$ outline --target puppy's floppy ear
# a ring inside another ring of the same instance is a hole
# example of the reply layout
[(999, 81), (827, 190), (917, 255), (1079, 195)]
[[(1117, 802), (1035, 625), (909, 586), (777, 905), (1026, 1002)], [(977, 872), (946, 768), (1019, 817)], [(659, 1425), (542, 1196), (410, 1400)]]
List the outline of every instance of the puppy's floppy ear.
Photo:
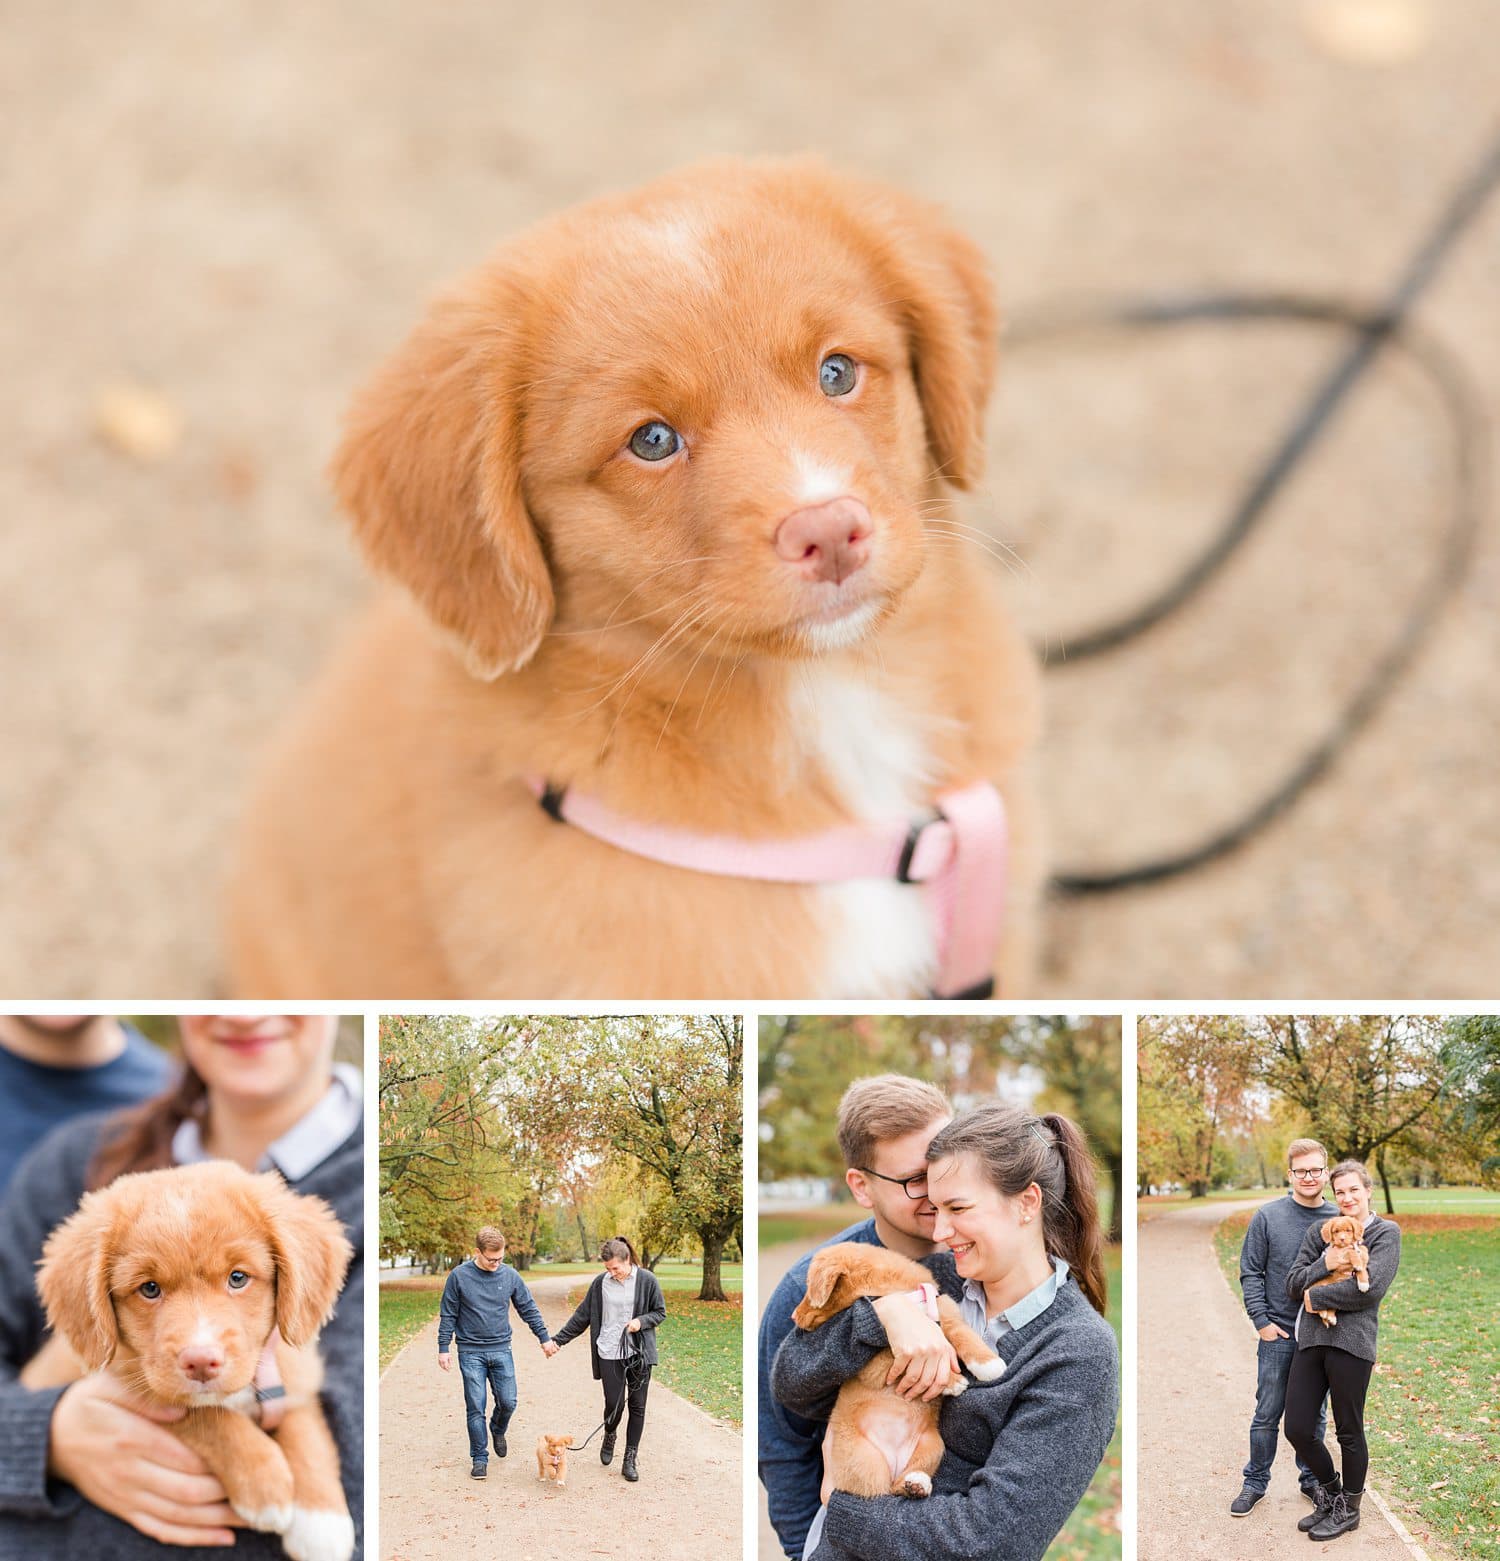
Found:
[(65, 1339), (88, 1370), (95, 1370), (110, 1361), (118, 1345), (119, 1334), (109, 1286), (110, 1265), (114, 1254), (114, 1202), (105, 1189), (85, 1195), (77, 1211), (53, 1230), (45, 1243), (37, 1277), (38, 1289), (53, 1331)]
[(256, 1176), (256, 1196), (263, 1216), (264, 1232), (273, 1253), (276, 1269), (276, 1324), (284, 1340), (295, 1347), (312, 1339), (333, 1310), (354, 1251), (335, 1212), (320, 1198), (293, 1193), (274, 1171)]
[(1327, 1220), (1322, 1226), (1320, 1232), (1320, 1239), (1326, 1244), (1331, 1244), (1334, 1229), (1337, 1223), (1337, 1217)]
[(807, 1302), (814, 1307), (823, 1307), (828, 1303), (838, 1280), (842, 1277), (843, 1271), (841, 1260), (836, 1254), (822, 1252), (814, 1255), (809, 1268), (806, 1297)]
[(404, 586), (455, 642), (472, 674), (488, 680), (522, 666), (533, 656), (553, 616), (555, 603), (547, 561), (523, 498), (521, 481), (522, 325), (524, 310), (520, 288), (496, 265), (432, 306), (427, 317), (355, 398), (330, 475), (371, 565)]

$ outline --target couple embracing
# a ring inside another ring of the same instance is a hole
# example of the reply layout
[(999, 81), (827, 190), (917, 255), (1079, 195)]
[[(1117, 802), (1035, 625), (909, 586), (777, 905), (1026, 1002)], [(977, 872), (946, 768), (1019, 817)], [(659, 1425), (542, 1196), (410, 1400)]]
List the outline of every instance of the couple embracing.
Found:
[[(1401, 1244), (1398, 1226), (1370, 1212), (1371, 1176), (1361, 1161), (1344, 1160), (1329, 1170), (1327, 1150), (1314, 1139), (1296, 1139), (1287, 1149), (1289, 1193), (1256, 1210), (1247, 1230), (1239, 1263), (1245, 1307), (1259, 1335), (1256, 1407), (1250, 1430), (1250, 1459), (1243, 1472), (1244, 1486), (1229, 1508), (1234, 1517), (1246, 1516), (1267, 1492), (1280, 1424), (1296, 1452), (1301, 1490), (1315, 1506), (1296, 1526), (1316, 1542), (1334, 1539), (1358, 1527), (1369, 1459), (1364, 1427), (1365, 1396), (1376, 1360), (1379, 1304), (1398, 1271)], [(1336, 1210), (1324, 1199), (1325, 1186), (1331, 1187), (1339, 1215), (1354, 1219), (1368, 1257), (1364, 1289), (1354, 1272), (1354, 1248), (1325, 1245), (1321, 1229)], [(1324, 1444), (1325, 1405), (1331, 1401), (1343, 1463), (1341, 1474)], [(1312, 1308), (1331, 1313), (1337, 1321), (1327, 1325), (1304, 1301), (1310, 1293)]]
[(810, 1253), (783, 1276), (763, 1314), (759, 1345), (759, 1466), (772, 1524), (791, 1561), (906, 1561), (962, 1557), (1014, 1561), (1041, 1557), (1087, 1488), (1114, 1431), (1118, 1389), (1118, 1351), (1105, 1311), (1105, 1283), (1092, 1163), (1081, 1131), (1068, 1119), (993, 1101), (956, 1116), (944, 1094), (932, 1085), (895, 1074), (851, 1083), (839, 1106), (837, 1134), (851, 1194), (871, 1215), (830, 1240), (881, 1245), (926, 1264), (940, 1290), (1007, 1363), (1002, 1378), (938, 1400), (945, 1452), (928, 1498), (862, 1497), (827, 1488), (821, 1440), (839, 1387), (886, 1347), (901, 1372), (895, 1391), (931, 1400), (958, 1370), (951, 1348), (919, 1298), (904, 1293), (858, 1302), (809, 1333), (794, 1327), (791, 1313), (806, 1291)]

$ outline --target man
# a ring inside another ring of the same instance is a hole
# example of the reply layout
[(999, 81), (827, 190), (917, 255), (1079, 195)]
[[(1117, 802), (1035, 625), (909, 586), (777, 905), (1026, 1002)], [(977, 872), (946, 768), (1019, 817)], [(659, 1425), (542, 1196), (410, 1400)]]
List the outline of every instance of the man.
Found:
[[(841, 1231), (820, 1246), (849, 1241), (879, 1245), (919, 1260), (932, 1252), (936, 1209), (926, 1196), (926, 1146), (954, 1114), (948, 1099), (935, 1086), (897, 1074), (855, 1080), (845, 1091), (838, 1110), (837, 1138), (846, 1166), (845, 1180), (855, 1201), (872, 1212), (870, 1217)], [(759, 1331), (759, 1476), (767, 1492), (769, 1515), (787, 1557), (800, 1561), (811, 1524), (819, 1509), (823, 1467), (821, 1444), (825, 1426), (788, 1411), (776, 1402), (770, 1388), (771, 1366), (781, 1342), (794, 1326), (791, 1313), (805, 1294), (811, 1251), (782, 1277), (765, 1309)]]
[[(1285, 1405), (1287, 1382), (1295, 1352), (1296, 1304), (1286, 1297), (1286, 1279), (1309, 1227), (1323, 1222), (1332, 1212), (1323, 1195), (1327, 1179), (1327, 1154), (1320, 1142), (1297, 1138), (1287, 1148), (1289, 1194), (1257, 1209), (1249, 1224), (1240, 1255), (1240, 1277), (1245, 1308), (1260, 1337), (1255, 1414), (1250, 1425), (1250, 1458), (1243, 1472), (1243, 1487), (1229, 1508), (1232, 1516), (1245, 1516), (1266, 1493), (1277, 1448), (1279, 1426)], [(1300, 1455), (1297, 1459), (1300, 1487), (1309, 1500), (1317, 1502), (1318, 1481)], [(1321, 1442), (1326, 1427), (1326, 1399), (1318, 1414), (1317, 1435)]]
[(0, 1016), (0, 1194), (26, 1152), (60, 1122), (82, 1112), (116, 1109), (136, 1104), (165, 1088), (173, 1072), (170, 1059), (136, 1030), (109, 1016)]
[(546, 1358), (558, 1353), (535, 1302), (516, 1270), (504, 1266), (505, 1237), (497, 1227), (487, 1226), (477, 1231), (474, 1255), (450, 1273), (444, 1288), (439, 1314), (438, 1365), (445, 1372), (451, 1368), (449, 1345), (456, 1338), (465, 1399), (471, 1463), (471, 1479), (485, 1479), (489, 1452), (486, 1440), (486, 1383), (496, 1402), (489, 1423), (496, 1457), (504, 1458), (508, 1451), (505, 1433), (517, 1404), (517, 1385), (512, 1355), (509, 1310), (511, 1303), (536, 1336)]

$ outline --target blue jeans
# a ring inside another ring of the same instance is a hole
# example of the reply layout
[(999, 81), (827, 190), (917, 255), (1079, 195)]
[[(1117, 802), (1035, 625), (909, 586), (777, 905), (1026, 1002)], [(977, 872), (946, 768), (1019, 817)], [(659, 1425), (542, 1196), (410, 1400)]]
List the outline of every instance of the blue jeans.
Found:
[(470, 1456), (474, 1462), (488, 1463), (489, 1446), (486, 1434), (486, 1383), (493, 1394), (495, 1403), (488, 1427), (498, 1436), (503, 1436), (517, 1405), (517, 1383), (510, 1347), (468, 1348), (459, 1346), (458, 1361), (464, 1389)]
[[(1268, 1487), (1278, 1444), (1278, 1430), (1284, 1411), (1288, 1379), (1296, 1349), (1295, 1339), (1259, 1340), (1256, 1406), (1250, 1429), (1250, 1459), (1242, 1472), (1245, 1485), (1263, 1494)], [(1316, 1476), (1302, 1458), (1298, 1455), (1299, 1484), (1307, 1491), (1317, 1484)], [(1320, 1443), (1326, 1430), (1326, 1394), (1318, 1411), (1316, 1433)]]

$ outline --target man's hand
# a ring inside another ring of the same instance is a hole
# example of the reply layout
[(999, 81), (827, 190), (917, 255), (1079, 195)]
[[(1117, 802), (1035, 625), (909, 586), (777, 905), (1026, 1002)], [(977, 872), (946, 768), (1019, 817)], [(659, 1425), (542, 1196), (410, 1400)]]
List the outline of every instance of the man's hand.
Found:
[(895, 1359), (886, 1379), (902, 1397), (930, 1401), (940, 1395), (960, 1370), (957, 1355), (937, 1324), (930, 1320), (908, 1294), (900, 1293), (873, 1300), (874, 1308), (885, 1330)]
[(627, 1331), (631, 1333), (639, 1333), (641, 1326), (640, 1320), (634, 1317), (627, 1326)]
[(96, 1373), (71, 1385), (58, 1400), (49, 1429), (48, 1468), (51, 1473), (74, 1486), (86, 1499), (162, 1544), (182, 1546), (230, 1546), (235, 1542), (232, 1529), (246, 1526), (228, 1505), (224, 1489), (197, 1453), (164, 1426), (183, 1417), (185, 1410), (155, 1405), (135, 1397), (111, 1377)]
[(445, 1372), (449, 1371), (451, 1367), (451, 1358), (449, 1353), (444, 1352), (438, 1355), (438, 1364), (440, 1369)]
[(559, 1351), (560, 1347), (554, 1340), (549, 1339), (542, 1342), (541, 1346), (544, 1357), (549, 1359), (556, 1355)]
[(1278, 1338), (1286, 1338), (1290, 1335), (1274, 1323), (1268, 1323), (1267, 1327), (1257, 1330), (1260, 1339), (1270, 1342)]

